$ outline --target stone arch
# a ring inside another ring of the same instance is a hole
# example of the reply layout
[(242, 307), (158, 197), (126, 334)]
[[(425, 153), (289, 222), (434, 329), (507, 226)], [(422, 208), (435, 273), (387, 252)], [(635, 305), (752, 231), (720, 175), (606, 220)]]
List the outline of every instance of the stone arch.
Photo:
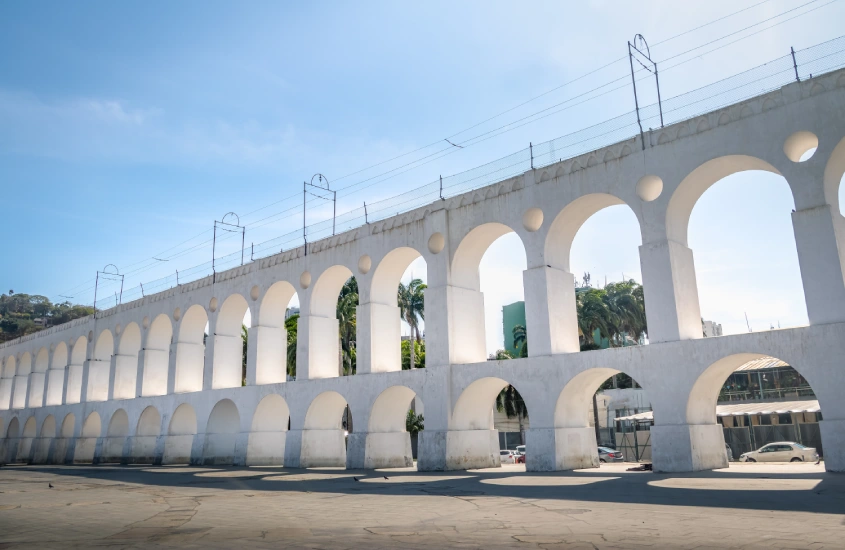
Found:
[(140, 395), (147, 396), (167, 395), (170, 348), (173, 336), (173, 329), (169, 316), (165, 314), (159, 314), (152, 322), (149, 328), (144, 349), (143, 381)]
[(168, 427), (168, 435), (174, 436), (189, 435), (195, 435), (197, 432), (197, 418), (193, 407), (187, 403), (183, 403), (178, 406), (174, 412)]
[[(297, 375), (306, 374), (308, 379), (337, 377), (339, 373), (338, 357), (340, 352), (338, 339), (339, 327), (337, 316), (338, 297), (344, 284), (353, 274), (348, 268), (342, 265), (334, 265), (325, 270), (315, 282), (308, 301), (308, 330), (304, 332), (308, 338), (307, 342), (298, 341), (298, 346), (308, 353), (297, 354)], [(306, 369), (300, 369), (300, 364), (305, 361)]]
[(129, 435), (129, 422), (128, 415), (125, 410), (121, 408), (116, 410), (111, 416), (107, 430), (106, 437), (125, 437)]
[(493, 408), (495, 399), (501, 390), (508, 386), (509, 382), (497, 377), (486, 377), (477, 380), (468, 385), (461, 393), (456, 402), (451, 415), (450, 430), (493, 430)]
[(203, 459), (203, 464), (233, 464), (235, 460), (235, 448), (237, 435), (240, 431), (240, 415), (234, 402), (228, 399), (221, 399), (214, 407), (211, 412), (206, 426)]
[(689, 222), (694, 206), (707, 189), (722, 179), (733, 174), (745, 171), (758, 170), (782, 175), (775, 167), (763, 160), (755, 157), (744, 155), (727, 155), (710, 160), (697, 167), (684, 178), (672, 194), (667, 208), (666, 221), (666, 230), (668, 239), (688, 247), (688, 232)]
[(346, 434), (342, 426), (344, 410), (347, 406), (347, 401), (340, 393), (333, 391), (325, 391), (316, 396), (309, 405), (305, 416), (300, 459), (300, 467), (319, 467), (323, 466), (346, 467)]
[(284, 460), (286, 437), (290, 420), (290, 412), (286, 401), (279, 394), (269, 394), (260, 401), (253, 416), (247, 447), (246, 465), (284, 465)]
[(19, 421), (17, 417), (13, 417), (8, 426), (6, 432), (5, 436), (7, 440), (12, 439), (18, 438), (20, 435), (20, 430)]
[(203, 373), (205, 357), (205, 331), (208, 324), (208, 316), (202, 305), (194, 304), (188, 308), (180, 320), (176, 352), (175, 393), (201, 391), (203, 384)]
[(37, 422), (34, 416), (30, 416), (25, 423), (21, 437), (26, 438), (34, 438), (37, 433)]
[(122, 331), (118, 345), (118, 351), (115, 363), (114, 386), (114, 399), (130, 399), (136, 397), (138, 358), (141, 347), (141, 329), (137, 323), (131, 321)]
[(71, 438), (74, 436), (75, 422), (75, 415), (72, 413), (68, 413), (64, 418), (62, 422), (60, 433), (60, 438)]
[(63, 398), (65, 371), (68, 365), (68, 348), (66, 343), (63, 341), (58, 343), (53, 351), (52, 359), (50, 363), (50, 367), (47, 373), (47, 388), (46, 401), (45, 405), (49, 406), (62, 404)]
[(67, 390), (66, 403), (71, 404), (79, 403), (81, 401), (82, 383), (82, 376), (87, 353), (88, 339), (84, 336), (80, 336), (74, 341), (71, 351), (71, 357), (67, 375), (68, 379), (67, 384)]
[(37, 353), (34, 368), (34, 372), (39, 372), (43, 373), (47, 371), (49, 367), (49, 352), (46, 347), (42, 347)]
[(136, 429), (136, 436), (141, 437), (158, 437), (161, 433), (161, 416), (158, 411), (154, 406), (148, 406), (141, 412)]
[(381, 392), (373, 403), (369, 416), (368, 433), (406, 432), (406, 416), (412, 401), (417, 396), (414, 391), (405, 386), (398, 385), (390, 387)]
[(114, 353), (114, 337), (109, 329), (105, 329), (100, 332), (94, 345), (93, 356), (88, 365), (88, 381), (86, 397), (86, 401), (105, 401), (108, 399), (109, 387), (109, 374), (111, 366), (111, 358)]
[(243, 360), (243, 343), (241, 334), (244, 317), (248, 309), (248, 303), (242, 295), (236, 293), (229, 296), (223, 303), (218, 313), (214, 328), (214, 343), (212, 385), (213, 389), (237, 387), (242, 386)]
[(566, 205), (558, 214), (551, 223), (544, 244), (544, 257), (548, 265), (565, 272), (571, 272), (570, 257), (572, 245), (579, 230), (589, 218), (603, 209), (616, 205), (627, 205), (625, 201), (613, 195), (605, 193), (594, 193), (582, 196)]
[(96, 411), (92, 411), (85, 420), (83, 424), (81, 435), (82, 438), (98, 438), (101, 434), (102, 424), (100, 416)]
[(403, 274), (414, 261), (422, 256), (416, 249), (408, 247), (398, 247), (385, 255), (374, 270), (369, 290), (369, 303), (360, 303), (359, 308), (363, 313), (358, 320), (358, 342), (366, 342), (363, 346), (359, 343), (359, 362), (369, 373), (398, 371), (402, 369), (401, 333), (402, 327), (401, 311), (397, 299), (397, 293)]
[(194, 409), (189, 403), (182, 403), (174, 411), (169, 424), (162, 463), (169, 464), (191, 462), (192, 448), (197, 431), (197, 417)]
[(286, 381), (287, 368), (287, 332), (285, 327), (286, 313), (292, 298), (296, 295), (296, 291), (292, 284), (286, 281), (277, 281), (268, 288), (261, 302), (257, 326), (252, 327), (251, 335), (256, 334), (256, 384), (280, 383)]
[(622, 372), (614, 369), (602, 367), (598, 368), (591, 368), (576, 375), (565, 385), (556, 402), (554, 414), (554, 428), (581, 428), (590, 427), (588, 414), (593, 395), (604, 381), (612, 376)]
[(6, 410), (12, 407), (12, 392), (14, 384), (14, 380), (16, 367), (16, 361), (14, 356), (8, 356), (5, 360), (2, 366), (2, 372), (0, 378), (0, 410)]
[(843, 138), (834, 148), (825, 166), (823, 178), (825, 199), (832, 207), (833, 213), (841, 215), (841, 207), (839, 199), (839, 192), (842, 180), (845, 175), (845, 138)]
[(12, 408), (21, 409), (26, 407), (26, 402), (29, 380), (29, 376), (32, 370), (32, 360), (30, 352), (24, 352), (20, 357), (17, 363), (15, 378), (13, 401)]
[(43, 406), (45, 385), (47, 381), (47, 372), (49, 368), (49, 350), (45, 347), (41, 347), (36, 355), (34, 365), (33, 372), (30, 376), (29, 389), (29, 397), (28, 402), (30, 407), (39, 407)]
[(39, 437), (44, 438), (56, 438), (56, 421), (54, 415), (48, 415), (44, 420), (41, 428)]
[[(483, 294), (481, 288), (480, 265), (483, 257), (492, 244), (501, 237), (514, 232), (510, 227), (501, 223), (489, 222), (474, 228), (463, 238), (455, 250), (451, 263), (451, 292), (448, 298), (449, 317), (452, 321), (449, 325), (450, 363), (474, 363), (486, 360), (486, 319)], [(523, 253), (526, 244), (519, 238)]]

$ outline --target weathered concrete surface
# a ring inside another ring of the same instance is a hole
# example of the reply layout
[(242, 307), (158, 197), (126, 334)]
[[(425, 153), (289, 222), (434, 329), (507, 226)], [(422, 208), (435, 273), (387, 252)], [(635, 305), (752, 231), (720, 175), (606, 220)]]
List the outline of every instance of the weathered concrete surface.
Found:
[(0, 472), (0, 548), (118, 548), (175, 547), (220, 548), (244, 547), (373, 548), (441, 548), (458, 546), (496, 548), (841, 548), (845, 497), (845, 476), (824, 473), (820, 466), (806, 465), (733, 465), (729, 469), (693, 474), (661, 474), (625, 472), (626, 465), (606, 465), (597, 470), (545, 474), (525, 473), (522, 466), (507, 466), (499, 469), (439, 474), (418, 473), (410, 469), (361, 472), (326, 469), (305, 471), (276, 468), (112, 467), (4, 467)]

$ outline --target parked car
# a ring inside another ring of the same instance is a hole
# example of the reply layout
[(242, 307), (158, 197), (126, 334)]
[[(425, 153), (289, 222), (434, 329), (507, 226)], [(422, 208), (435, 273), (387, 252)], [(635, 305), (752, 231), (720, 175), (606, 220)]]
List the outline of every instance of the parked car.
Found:
[(516, 461), (517, 456), (515, 451), (511, 450), (500, 450), (500, 457), (501, 463), (513, 464), (517, 462)]
[(623, 462), (624, 460), (623, 454), (619, 451), (605, 447), (598, 447), (599, 459), (601, 463), (616, 462)]
[(516, 463), (519, 464), (525, 464), (527, 455), (524, 453), (516, 457)]
[(819, 455), (815, 448), (810, 448), (798, 443), (792, 442), (774, 442), (766, 445), (755, 451), (748, 452), (741, 455), (739, 460), (742, 462), (814, 462), (819, 460)]
[(517, 454), (521, 455), (525, 455), (526, 447), (525, 445), (518, 445), (516, 448), (516, 450)]

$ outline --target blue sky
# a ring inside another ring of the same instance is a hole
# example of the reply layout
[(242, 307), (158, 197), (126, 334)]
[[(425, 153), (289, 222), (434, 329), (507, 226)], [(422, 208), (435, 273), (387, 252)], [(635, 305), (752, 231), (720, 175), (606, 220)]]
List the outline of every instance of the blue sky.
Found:
[[(629, 111), (632, 101), (627, 87), (374, 184), (366, 179), (437, 150), (437, 146), (347, 178), (341, 177), (455, 134), (626, 54), (625, 42), (638, 32), (647, 37), (658, 62), (736, 31), (737, 35), (669, 62), (686, 62), (661, 75), (663, 98), (683, 93), (787, 53), (838, 36), (845, 16), (843, 1), (713, 1), (697, 5), (666, 1), (627, 3), (607, 1), (573, 3), (439, 2), (411, 5), (406, 3), (156, 2), (5, 2), (0, 9), (0, 127), (0, 174), (7, 231), (0, 267), (0, 288), (91, 302), (94, 271), (111, 262), (125, 272), (127, 289), (210, 260), (211, 223), (227, 212), (237, 212), (247, 226), (247, 243), (264, 241), (299, 228), (301, 181), (320, 171), (340, 189), (339, 213), (472, 167)], [(743, 174), (721, 181), (704, 196), (694, 212), (690, 231), (704, 316), (723, 323), (728, 333), (744, 330), (746, 310), (754, 330), (807, 323), (790, 221), (791, 197), (782, 179), (762, 174)], [(573, 272), (591, 271), (594, 281), (639, 275), (639, 232), (632, 214), (616, 206), (593, 217), (580, 232), (573, 249)], [(488, 348), (496, 349), (498, 307), (522, 296), (518, 241), (505, 236), (486, 256), (482, 274), (488, 312)], [(625, 60), (455, 136), (459, 142), (573, 97), (628, 73)], [(746, 11), (660, 45), (660, 41), (747, 7)], [(309, 206), (309, 219), (326, 219), (326, 209)], [(220, 244), (223, 254), (239, 249), (232, 238)], [(709, 49), (753, 33), (757, 34), (711, 53)], [(765, 200), (747, 200), (761, 191)]]

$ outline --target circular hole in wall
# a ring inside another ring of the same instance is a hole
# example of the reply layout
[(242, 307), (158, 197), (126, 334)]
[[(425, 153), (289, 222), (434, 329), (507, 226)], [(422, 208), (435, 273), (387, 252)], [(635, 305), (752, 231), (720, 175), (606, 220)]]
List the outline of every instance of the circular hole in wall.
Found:
[(787, 157), (794, 162), (803, 162), (810, 159), (813, 155), (818, 146), (818, 139), (816, 135), (808, 131), (798, 131), (789, 136), (784, 143), (783, 150)]

